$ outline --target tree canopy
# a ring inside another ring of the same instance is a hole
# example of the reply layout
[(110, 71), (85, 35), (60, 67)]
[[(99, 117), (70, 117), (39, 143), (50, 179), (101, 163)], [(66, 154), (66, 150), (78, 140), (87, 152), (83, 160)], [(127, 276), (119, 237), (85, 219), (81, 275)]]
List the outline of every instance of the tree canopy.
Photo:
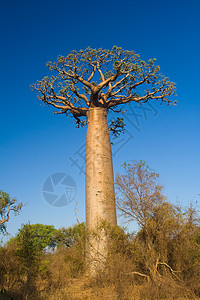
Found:
[(56, 246), (55, 235), (57, 231), (57, 229), (55, 229), (53, 225), (46, 225), (40, 224), (36, 223), (38, 224), (27, 224), (23, 225), (21, 229), (20, 229), (16, 238), (16, 239), (19, 243), (23, 242), (26, 237), (28, 232), (28, 238), (29, 242), (33, 245), (34, 249), (37, 249), (37, 251), (40, 251), (46, 248), (46, 247), (53, 248)]
[(89, 107), (105, 107), (108, 111), (113, 110), (117, 112), (121, 112), (122, 108), (116, 110), (116, 106), (132, 102), (143, 103), (152, 100), (158, 100), (162, 103), (173, 104), (177, 103), (172, 97), (175, 93), (176, 87), (174, 82), (172, 82), (160, 72), (160, 68), (156, 63), (156, 59), (149, 59), (147, 63), (139, 57), (141, 56), (133, 51), (123, 50), (121, 47), (113, 46), (112, 50), (87, 48), (83, 50), (76, 51), (74, 50), (66, 56), (59, 55), (56, 62), (48, 62), (47, 66), (54, 75), (44, 77), (31, 87), (38, 92), (38, 99), (42, 101), (47, 105), (51, 105), (56, 109), (56, 114), (71, 114), (75, 119), (78, 125), (85, 125), (86, 121), (81, 117), (85, 117)]

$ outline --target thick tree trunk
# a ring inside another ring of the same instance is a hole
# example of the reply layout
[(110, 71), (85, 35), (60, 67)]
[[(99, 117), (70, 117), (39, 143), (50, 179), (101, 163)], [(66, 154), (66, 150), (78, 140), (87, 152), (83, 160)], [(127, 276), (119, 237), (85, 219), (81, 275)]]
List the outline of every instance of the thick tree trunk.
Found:
[(95, 276), (98, 272), (98, 271), (104, 268), (105, 262), (107, 256), (109, 243), (109, 239), (105, 232), (102, 225), (104, 223), (108, 223), (114, 226), (117, 224), (116, 217), (116, 212), (114, 188), (112, 156), (109, 132), (107, 121), (107, 109), (98, 107), (96, 108), (90, 108), (87, 114), (87, 128), (86, 151), (86, 162), (85, 166), (86, 176), (85, 174), (86, 182), (86, 228), (87, 232), (86, 247), (86, 259), (87, 269), (90, 275)]

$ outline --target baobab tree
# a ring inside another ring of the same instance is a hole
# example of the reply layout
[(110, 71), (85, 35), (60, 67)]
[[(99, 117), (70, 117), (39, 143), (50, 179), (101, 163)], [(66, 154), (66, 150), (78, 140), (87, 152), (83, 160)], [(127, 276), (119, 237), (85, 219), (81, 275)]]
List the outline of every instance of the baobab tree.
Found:
[[(122, 104), (135, 102), (139, 104), (154, 100), (171, 104), (175, 104), (173, 97), (176, 88), (174, 83), (169, 81), (169, 79), (160, 73), (160, 68), (155, 63), (156, 59), (149, 59), (148, 62), (141, 60), (140, 56), (133, 51), (126, 51), (119, 47), (114, 46), (112, 50), (96, 49), (86, 48), (88, 49), (77, 51), (73, 51), (65, 57), (60, 55), (55, 62), (48, 62), (47, 66), (54, 75), (43, 79), (32, 85), (32, 88), (38, 92), (38, 99), (46, 104), (54, 107), (57, 114), (62, 114), (71, 115), (75, 120), (78, 127), (87, 125), (86, 150), (85, 173), (86, 207), (86, 228), (88, 236), (86, 244), (86, 258), (90, 274), (95, 274), (104, 263), (108, 251), (109, 239), (102, 229), (98, 239), (90, 233), (103, 222), (107, 222), (113, 225), (117, 225), (116, 214), (112, 159), (109, 131), (107, 120), (107, 113), (113, 111), (117, 113), (122, 112)], [(123, 127), (123, 118), (116, 118), (112, 123), (111, 129), (115, 132)]]

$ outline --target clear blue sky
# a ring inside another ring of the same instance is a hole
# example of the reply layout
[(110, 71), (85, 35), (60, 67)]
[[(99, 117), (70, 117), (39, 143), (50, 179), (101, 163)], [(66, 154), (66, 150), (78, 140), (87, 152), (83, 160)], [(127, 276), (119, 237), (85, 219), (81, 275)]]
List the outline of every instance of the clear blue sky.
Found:
[[(109, 1), (53, 1), (49, 0), (21, 1), (1, 1), (0, 14), (1, 37), (0, 108), (0, 188), (26, 204), (20, 215), (11, 219), (8, 225), (8, 231), (14, 235), (22, 223), (34, 223), (53, 224), (56, 228), (73, 225), (76, 221), (74, 212), (75, 201), (63, 208), (56, 208), (48, 204), (42, 197), (42, 186), (47, 177), (58, 172), (66, 173), (73, 177), (77, 184), (78, 219), (84, 222), (84, 174), (80, 175), (77, 167), (72, 165), (69, 157), (79, 160), (79, 166), (84, 162), (76, 152), (85, 143), (86, 129), (77, 129), (72, 120), (62, 116), (55, 116), (51, 108), (42, 106), (36, 99), (35, 93), (30, 90), (30, 85), (47, 74), (45, 63), (50, 60), (55, 60), (59, 54), (64, 55), (74, 49), (85, 48), (89, 46), (96, 48), (100, 47), (109, 49), (116, 45), (128, 50), (133, 50), (141, 55), (144, 60), (156, 57), (162, 72), (177, 84), (178, 104), (176, 108), (152, 103), (153, 107), (149, 108), (145, 116), (142, 111), (137, 112), (142, 116), (137, 118), (129, 115), (127, 121), (127, 133), (113, 146), (114, 156), (114, 172), (120, 172), (120, 165), (125, 161), (131, 159), (145, 159), (149, 165), (160, 173), (160, 180), (164, 185), (169, 201), (187, 206), (190, 201), (200, 202), (199, 176), (200, 164), (200, 143), (199, 139), (200, 111), (199, 89), (200, 77), (200, 37), (199, 33), (200, 25), (200, 2), (196, 0), (143, 1), (139, 0)], [(121, 149), (119, 146), (127, 142)]]

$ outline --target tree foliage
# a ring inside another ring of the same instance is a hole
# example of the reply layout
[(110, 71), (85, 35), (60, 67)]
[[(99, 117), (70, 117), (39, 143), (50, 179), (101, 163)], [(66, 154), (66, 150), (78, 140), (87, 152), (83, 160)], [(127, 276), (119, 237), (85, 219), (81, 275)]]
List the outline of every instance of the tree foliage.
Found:
[(10, 217), (10, 213), (13, 212), (16, 214), (18, 214), (22, 208), (23, 204), (20, 202), (19, 204), (15, 198), (11, 198), (9, 194), (5, 192), (1, 191), (0, 192), (0, 231), (5, 232), (6, 232), (6, 223), (9, 221)]
[(55, 242), (57, 246), (61, 246), (60, 245), (64, 246), (68, 248), (73, 246), (77, 246), (81, 238), (85, 239), (85, 223), (78, 223), (80, 224), (76, 224), (67, 228), (63, 227), (57, 230), (55, 234)]
[(24, 288), (27, 296), (35, 290), (35, 281), (38, 275), (42, 273), (47, 272), (48, 268), (49, 261), (45, 259), (45, 252), (46, 248), (55, 247), (55, 234), (56, 230), (53, 225), (33, 224), (34, 225), (29, 224), (25, 224), (19, 231), (17, 236), (13, 239), (11, 239), (11, 244), (15, 242), (15, 249), (14, 253), (20, 265), (20, 271), (22, 276), (25, 276)]
[(24, 236), (25, 238), (27, 232), (29, 233), (29, 237), (28, 238), (31, 242), (33, 245), (33, 247), (39, 251), (43, 250), (47, 248), (54, 248), (56, 244), (55, 235), (57, 231), (57, 229), (55, 229), (53, 225), (46, 225), (40, 224), (36, 223), (38, 224), (27, 224), (23, 225), (21, 229), (19, 231), (17, 237), (16, 237), (19, 242), (22, 240), (23, 242)]
[(33, 84), (32, 88), (38, 92), (38, 99), (42, 101), (47, 105), (53, 106), (58, 114), (71, 114), (75, 119), (78, 125), (86, 125), (84, 118), (89, 107), (104, 107), (109, 111), (122, 112), (121, 108), (115, 109), (119, 105), (133, 102), (142, 103), (152, 100), (157, 100), (162, 103), (173, 104), (177, 103), (173, 99), (176, 87), (174, 82), (172, 82), (160, 72), (160, 68), (156, 63), (156, 59), (149, 59), (147, 63), (139, 57), (141, 56), (133, 51), (124, 50), (120, 47), (114, 46), (111, 50), (101, 49), (93, 49), (89, 47), (84, 50), (73, 51), (66, 56), (59, 56), (56, 62), (48, 62), (47, 66), (53, 75), (47, 76)]

